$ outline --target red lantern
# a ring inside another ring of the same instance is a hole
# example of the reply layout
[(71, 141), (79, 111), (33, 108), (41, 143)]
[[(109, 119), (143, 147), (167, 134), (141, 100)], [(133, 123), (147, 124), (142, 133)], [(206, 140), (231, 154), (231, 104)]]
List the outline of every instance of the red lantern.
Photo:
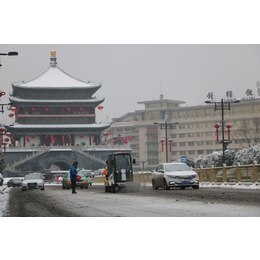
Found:
[(5, 92), (4, 92), (0, 90), (0, 96), (1, 98), (4, 94), (5, 96)]
[(172, 150), (172, 144), (173, 140), (171, 139), (169, 139), (170, 147), (170, 153)]
[(9, 137), (12, 135), (10, 132), (6, 132), (5, 135)]
[(43, 109), (47, 112), (49, 109), (50, 108), (46, 107)]
[(79, 108), (81, 112), (82, 111), (85, 109), (82, 107)]
[(160, 140), (162, 144), (162, 153), (163, 151), (163, 147), (164, 139), (163, 138)]
[(216, 129), (216, 136), (218, 142), (219, 140), (218, 133), (218, 129), (220, 126), (219, 122), (218, 124), (217, 122), (214, 126)]
[(48, 135), (43, 136), (46, 138), (47, 138), (50, 136)]
[(32, 107), (31, 110), (34, 111), (37, 109), (34, 107)]
[(80, 135), (81, 138), (85, 137), (83, 136), (85, 135)]
[(233, 126), (228, 122), (226, 126), (228, 130), (228, 141), (230, 141), (230, 128)]
[(35, 135), (30, 136), (33, 138), (35, 138)]
[(5, 138), (4, 141), (7, 142), (10, 140), (9, 138)]
[(72, 109), (69, 107), (67, 107), (66, 110), (69, 111)]
[(103, 106), (98, 106), (98, 109), (101, 110), (103, 109)]
[(6, 130), (2, 125), (0, 128), (0, 133), (3, 134)]
[(10, 110), (16, 114), (17, 114), (17, 108), (13, 107), (11, 107)]
[(9, 116), (11, 118), (15, 115), (11, 113), (7, 116)]
[(104, 132), (103, 134), (105, 137), (105, 144), (107, 142), (106, 138), (109, 134), (109, 132)]

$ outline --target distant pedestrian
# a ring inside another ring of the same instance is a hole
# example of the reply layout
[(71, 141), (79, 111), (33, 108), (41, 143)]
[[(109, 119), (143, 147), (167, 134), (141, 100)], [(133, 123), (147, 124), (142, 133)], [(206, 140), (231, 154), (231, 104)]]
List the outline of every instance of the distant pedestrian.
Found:
[(72, 166), (70, 170), (70, 177), (72, 185), (72, 193), (74, 194), (78, 193), (76, 191), (76, 187), (77, 173), (77, 169), (78, 163), (79, 162), (75, 161)]
[(4, 179), (1, 173), (0, 174), (0, 186), (2, 186), (4, 181)]

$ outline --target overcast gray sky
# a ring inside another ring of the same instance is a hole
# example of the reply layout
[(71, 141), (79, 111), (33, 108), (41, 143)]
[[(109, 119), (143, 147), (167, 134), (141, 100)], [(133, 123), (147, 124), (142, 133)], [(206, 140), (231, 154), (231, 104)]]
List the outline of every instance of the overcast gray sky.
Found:
[[(122, 45), (118, 44), (75, 44), (17, 44), (11, 45), (1, 44), (0, 52), (18, 51), (19, 55), (13, 57), (1, 56), (2, 67), (0, 71), (0, 89), (6, 92), (5, 96), (0, 99), (2, 103), (9, 102), (8, 98), (12, 82), (31, 79), (39, 74), (50, 64), (50, 51), (54, 49), (57, 53), (57, 62), (60, 67), (70, 74), (83, 80), (103, 83), (101, 89), (96, 92), (96, 96), (105, 98), (103, 111), (96, 110), (97, 122), (105, 122), (133, 111), (143, 109), (143, 105), (138, 105), (136, 102), (157, 99), (162, 92), (165, 99), (172, 99), (186, 101), (186, 105), (202, 105), (207, 98), (207, 93), (212, 91), (217, 99), (224, 97), (226, 92), (231, 90), (237, 98), (246, 96), (245, 92), (249, 87), (257, 95), (256, 81), (260, 79), (260, 45), (208, 45), (198, 44), (185, 45), (167, 44), (163, 45), (149, 44), (129, 44)], [(12, 121), (8, 116), (7, 110), (1, 118), (1, 123), (8, 123)]]

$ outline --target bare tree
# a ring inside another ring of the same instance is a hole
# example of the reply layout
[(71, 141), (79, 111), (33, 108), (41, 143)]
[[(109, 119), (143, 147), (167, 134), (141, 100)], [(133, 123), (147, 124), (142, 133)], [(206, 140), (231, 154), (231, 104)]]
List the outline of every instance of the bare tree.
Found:
[[(247, 145), (249, 147), (259, 144), (260, 144), (260, 118), (254, 118), (252, 122), (252, 124), (250, 124), (249, 120), (242, 120), (242, 122), (241, 126), (237, 129), (235, 137), (239, 137), (233, 139), (239, 140), (243, 140)], [(244, 147), (244, 146), (241, 142), (241, 146)]]

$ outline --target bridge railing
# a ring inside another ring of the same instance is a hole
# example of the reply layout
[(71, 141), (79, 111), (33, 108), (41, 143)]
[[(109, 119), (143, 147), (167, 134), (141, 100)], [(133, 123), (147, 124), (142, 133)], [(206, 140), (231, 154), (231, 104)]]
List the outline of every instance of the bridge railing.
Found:
[[(251, 165), (242, 165), (238, 164), (235, 166), (226, 166), (225, 164), (221, 167), (202, 168), (196, 169), (192, 169), (199, 174), (200, 182), (203, 183), (215, 183), (239, 184), (243, 185), (243, 184), (247, 185), (253, 184), (260, 185), (260, 165), (255, 162)], [(152, 178), (152, 173), (147, 171), (148, 172), (134, 173), (134, 182), (145, 183), (151, 184)], [(99, 175), (94, 178), (93, 181), (95, 183), (104, 183), (106, 177)]]
[(58, 145), (44, 146), (40, 146), (22, 147), (17, 146), (15, 147), (7, 147), (6, 149), (7, 153), (9, 151), (29, 151), (27, 150), (34, 151), (40, 151), (48, 149), (67, 149), (72, 148), (74, 149), (83, 151), (87, 149), (92, 150), (100, 150), (98, 149), (104, 150), (123, 149), (131, 149), (129, 144), (115, 145), (108, 144), (104, 145), (85, 145), (77, 144), (75, 145), (67, 145), (69, 146), (63, 145)]
[(205, 168), (193, 169), (199, 174), (200, 178), (200, 182), (207, 182), (212, 183), (216, 182), (229, 183), (256, 183), (260, 182), (260, 165), (255, 162), (251, 165), (240, 165), (239, 163), (235, 166), (226, 166), (224, 163), (222, 167), (215, 167), (211, 166), (211, 168)]

